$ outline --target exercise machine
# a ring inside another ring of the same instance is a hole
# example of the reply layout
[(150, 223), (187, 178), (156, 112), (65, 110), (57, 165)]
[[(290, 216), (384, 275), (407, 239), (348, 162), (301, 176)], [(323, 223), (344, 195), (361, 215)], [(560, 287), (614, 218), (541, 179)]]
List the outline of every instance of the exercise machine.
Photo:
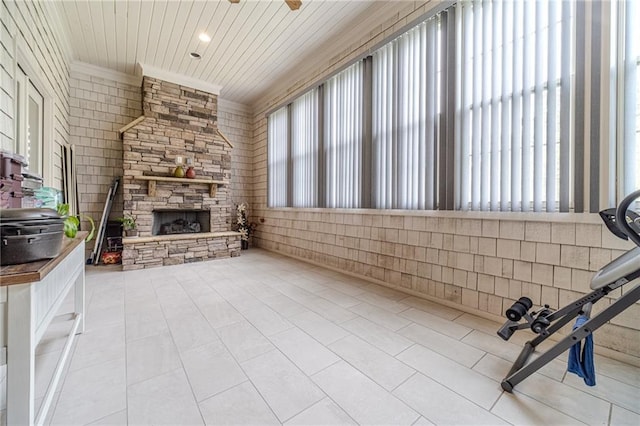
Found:
[[(600, 214), (608, 229), (618, 237), (627, 240), (631, 240), (636, 246), (600, 269), (592, 279), (590, 286), (592, 292), (583, 296), (564, 307), (554, 311), (547, 304), (536, 311), (532, 311), (533, 304), (530, 298), (522, 297), (504, 312), (507, 320), (497, 333), (502, 339), (507, 340), (518, 330), (531, 329), (537, 336), (524, 344), (521, 352), (501, 384), (502, 388), (509, 392), (519, 383), (580, 341), (590, 336), (593, 332), (632, 305), (640, 299), (640, 284), (636, 282), (634, 287), (624, 293), (609, 306), (591, 318), (591, 306), (614, 290), (634, 282), (640, 275), (640, 216), (629, 208), (636, 199), (640, 198), (640, 189), (626, 197), (616, 209), (603, 210)], [(587, 320), (538, 357), (528, 362), (536, 347), (579, 315), (586, 316)]]

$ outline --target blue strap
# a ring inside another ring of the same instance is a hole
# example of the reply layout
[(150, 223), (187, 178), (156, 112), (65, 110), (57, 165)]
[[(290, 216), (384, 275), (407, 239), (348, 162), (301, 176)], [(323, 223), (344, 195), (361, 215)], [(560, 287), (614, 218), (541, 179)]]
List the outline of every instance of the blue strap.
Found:
[[(568, 362), (568, 371), (577, 375), (583, 378), (586, 385), (591, 386), (596, 386), (594, 359), (594, 346), (592, 332), (584, 340), (584, 347), (582, 347), (582, 342), (580, 341), (575, 344), (570, 348)], [(581, 315), (577, 319), (573, 327), (574, 331), (588, 321), (587, 317)]]

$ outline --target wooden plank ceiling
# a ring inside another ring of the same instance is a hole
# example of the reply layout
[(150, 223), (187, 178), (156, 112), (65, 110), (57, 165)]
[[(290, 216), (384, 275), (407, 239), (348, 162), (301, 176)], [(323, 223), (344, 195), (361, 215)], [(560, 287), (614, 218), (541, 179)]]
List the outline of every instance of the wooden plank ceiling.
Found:
[[(381, 25), (413, 2), (399, 1), (386, 1), (304, 0), (299, 10), (292, 12), (283, 0), (265, 1), (243, 0), (238, 4), (231, 4), (228, 0), (208, 1), (69, 0), (55, 2), (70, 40), (75, 60), (131, 74), (138, 62), (222, 86), (221, 97), (251, 106), (261, 99), (285, 90), (306, 74), (318, 67), (327, 66), (334, 55), (370, 33), (379, 31)], [(208, 43), (201, 42), (197, 36), (206, 31), (213, 39)], [(197, 60), (189, 58), (190, 51), (203, 55)]]

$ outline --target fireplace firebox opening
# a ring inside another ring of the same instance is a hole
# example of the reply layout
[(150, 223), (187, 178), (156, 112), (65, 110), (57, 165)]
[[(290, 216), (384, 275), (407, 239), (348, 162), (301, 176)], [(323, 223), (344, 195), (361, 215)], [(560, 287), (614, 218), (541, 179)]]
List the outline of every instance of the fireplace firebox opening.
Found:
[(153, 218), (152, 235), (165, 235), (210, 232), (210, 212), (206, 210), (197, 210), (157, 209), (153, 211)]

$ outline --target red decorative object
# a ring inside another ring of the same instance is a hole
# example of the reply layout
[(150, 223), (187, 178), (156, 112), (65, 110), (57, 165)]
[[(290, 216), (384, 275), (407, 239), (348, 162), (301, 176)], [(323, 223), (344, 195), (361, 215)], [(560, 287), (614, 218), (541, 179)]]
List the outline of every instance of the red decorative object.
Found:
[(192, 179), (193, 179), (196, 177), (196, 173), (193, 167), (189, 166), (186, 172), (186, 177)]
[(103, 252), (102, 255), (102, 260), (103, 264), (118, 264), (121, 262), (121, 258), (122, 254), (121, 252)]

